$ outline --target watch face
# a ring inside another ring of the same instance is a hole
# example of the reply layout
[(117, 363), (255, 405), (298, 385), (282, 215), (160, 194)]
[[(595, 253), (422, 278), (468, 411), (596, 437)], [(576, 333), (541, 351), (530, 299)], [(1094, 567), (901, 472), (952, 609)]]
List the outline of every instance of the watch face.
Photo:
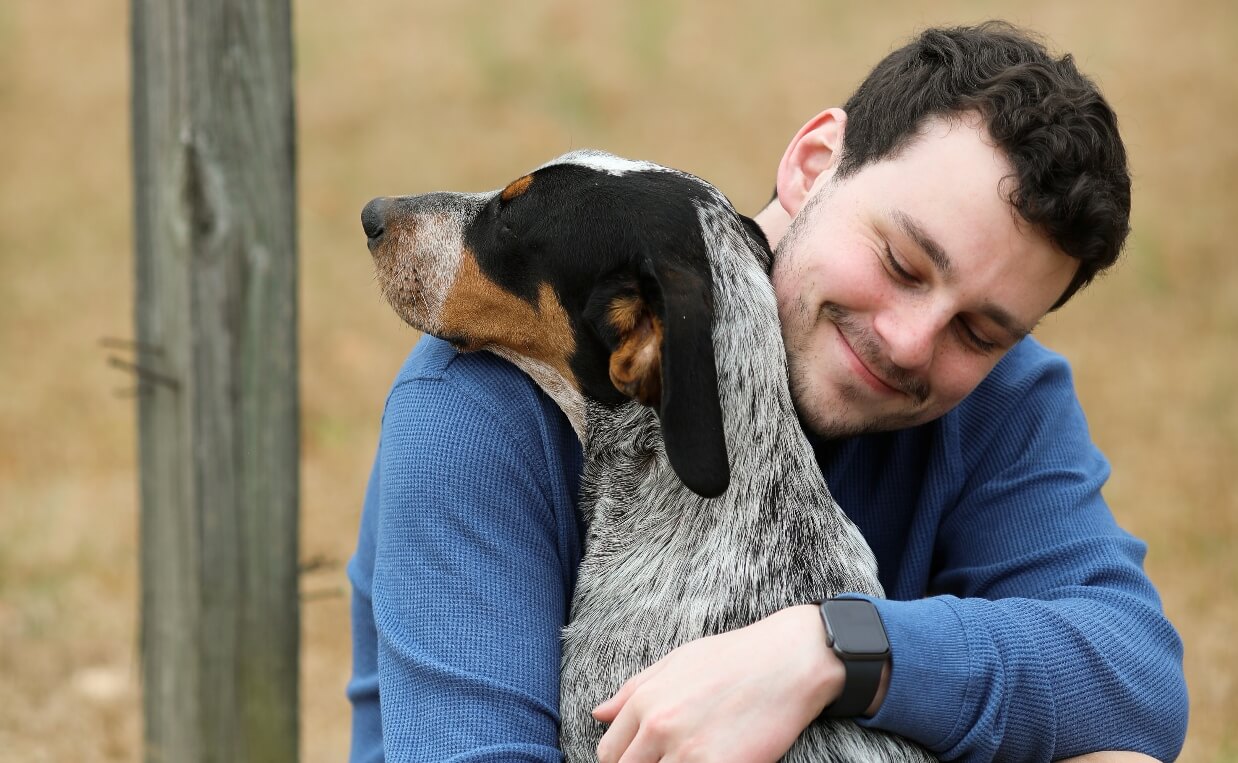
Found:
[(859, 657), (885, 657), (889, 651), (889, 644), (879, 616), (874, 606), (869, 602), (862, 600), (830, 600), (823, 604), (828, 632), (831, 642), (835, 649), (847, 655)]

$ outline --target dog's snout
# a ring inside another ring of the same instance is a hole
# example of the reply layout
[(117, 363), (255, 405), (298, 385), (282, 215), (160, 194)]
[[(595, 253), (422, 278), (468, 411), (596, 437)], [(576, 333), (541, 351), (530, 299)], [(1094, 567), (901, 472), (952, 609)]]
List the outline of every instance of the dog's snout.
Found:
[(361, 220), (364, 231), (368, 239), (373, 240), (381, 238), (386, 226), (386, 211), (390, 200), (384, 196), (371, 200), (364, 208), (361, 215)]

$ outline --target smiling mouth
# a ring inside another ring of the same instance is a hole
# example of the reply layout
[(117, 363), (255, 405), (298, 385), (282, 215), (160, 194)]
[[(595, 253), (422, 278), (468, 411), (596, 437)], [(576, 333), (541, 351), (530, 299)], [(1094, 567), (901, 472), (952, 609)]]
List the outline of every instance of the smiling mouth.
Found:
[(893, 366), (879, 374), (874, 368), (880, 369), (880, 364), (865, 360), (866, 355), (874, 358), (880, 351), (880, 344), (867, 327), (848, 310), (835, 303), (826, 301), (820, 308), (820, 318), (830, 324), (837, 334), (846, 365), (873, 391), (884, 396), (906, 396), (914, 405), (922, 406), (930, 399), (931, 389), (926, 380)]
[(880, 393), (887, 395), (903, 395), (907, 393), (891, 384), (873, 372), (855, 349), (843, 331), (839, 328), (838, 333), (840, 340), (851, 357), (856, 374), (871, 388)]

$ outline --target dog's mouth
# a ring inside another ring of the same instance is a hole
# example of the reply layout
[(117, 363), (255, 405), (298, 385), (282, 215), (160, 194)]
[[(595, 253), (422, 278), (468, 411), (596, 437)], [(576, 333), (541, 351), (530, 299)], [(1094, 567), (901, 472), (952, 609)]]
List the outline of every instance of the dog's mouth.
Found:
[(428, 330), (426, 318), (423, 308), (425, 300), (421, 278), (416, 267), (393, 267), (390, 260), (386, 263), (376, 263), (377, 267), (376, 274), (384, 297), (399, 317), (414, 328), (424, 331)]
[(384, 298), (401, 319), (418, 330), (427, 330), (423, 306), (425, 301), (423, 276), (415, 246), (415, 236), (409, 236), (398, 227), (387, 227), (377, 236), (368, 236), (366, 245), (372, 256), (375, 269), (375, 277)]
[(493, 194), (432, 193), (417, 196), (379, 197), (368, 203), (362, 212), (362, 224), (383, 296), (401, 319), (418, 330), (437, 335), (442, 327), (442, 313), (461, 261), (465, 228)]
[(440, 325), (440, 315), (460, 262), (461, 230), (456, 221), (439, 214), (410, 214), (401, 219), (389, 219), (381, 237), (373, 237), (366, 241), (374, 262), (376, 274), (383, 296), (400, 318), (415, 329), (437, 335), (444, 327)]

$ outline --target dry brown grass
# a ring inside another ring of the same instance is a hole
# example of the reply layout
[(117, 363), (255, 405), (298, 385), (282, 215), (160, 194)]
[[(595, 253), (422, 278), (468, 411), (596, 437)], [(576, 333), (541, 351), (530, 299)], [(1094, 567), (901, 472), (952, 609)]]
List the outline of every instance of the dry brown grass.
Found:
[[(296, 9), (300, 119), (304, 441), (303, 554), (344, 562), (350, 554), (384, 393), (414, 336), (380, 303), (357, 221), (362, 202), (379, 193), (494, 187), (564, 149), (589, 145), (672, 164), (715, 180), (744, 209), (755, 210), (768, 192), (775, 163), (795, 127), (818, 109), (836, 103), (894, 41), (927, 24), (1004, 17), (1041, 29), (1058, 49), (1072, 50), (1105, 89), (1122, 118), (1136, 176), (1135, 233), (1124, 265), (1041, 329), (1042, 338), (1071, 358), (1094, 434), (1115, 465), (1106, 494), (1121, 523), (1151, 542), (1147, 566), (1185, 640), (1194, 713), (1184, 761), (1238, 760), (1238, 554), (1238, 400), (1238, 269), (1227, 242), (1238, 199), (1237, 7), (1226, 0), (1190, 4), (943, 1), (930, 12), (908, 3), (788, 3), (776, 12), (703, 0), (486, 4), (383, 0), (358, 6), (301, 2)], [(140, 718), (136, 679), (136, 519), (133, 403), (122, 393), (132, 381), (106, 367), (101, 336), (132, 337), (126, 7), (117, 0), (98, 0), (66, 10), (59, 3), (0, 3), (0, 355), (6, 387), (0, 399), (0, 760), (136, 760), (140, 755)], [(349, 660), (345, 579), (339, 566), (307, 575), (304, 630), (303, 747), (306, 761), (340, 760), (346, 753), (349, 712), (342, 693)]]

